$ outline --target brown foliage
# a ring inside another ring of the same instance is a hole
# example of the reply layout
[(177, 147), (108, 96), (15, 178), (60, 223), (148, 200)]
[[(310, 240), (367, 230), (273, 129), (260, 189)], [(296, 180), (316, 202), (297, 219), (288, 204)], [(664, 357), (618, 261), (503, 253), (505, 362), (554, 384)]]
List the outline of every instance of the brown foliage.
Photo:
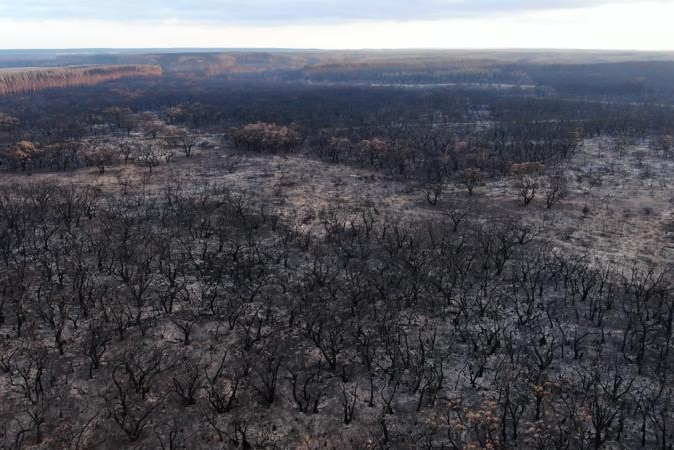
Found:
[(514, 176), (518, 177), (522, 177), (532, 175), (539, 172), (543, 170), (545, 166), (539, 162), (525, 162), (521, 163), (516, 163), (511, 166), (511, 172)]
[(300, 143), (300, 136), (296, 131), (288, 127), (267, 123), (260, 122), (252, 124), (248, 124), (233, 131), (233, 138), (236, 144), (244, 147), (249, 150), (262, 151), (288, 151)]
[(107, 81), (128, 77), (153, 77), (162, 75), (162, 67), (150, 65), (114, 65), (108, 66), (65, 67), (55, 68), (25, 69), (13, 69), (0, 71), (0, 95), (6, 95), (16, 93), (31, 92), (49, 88), (54, 88), (81, 85), (92, 85)]
[(102, 146), (98, 146), (100, 147), (95, 147), (86, 152), (85, 157), (88, 163), (89, 164), (97, 167), (100, 174), (104, 173), (106, 167), (113, 163), (116, 157), (116, 153), (112, 149)]
[(32, 160), (41, 155), (41, 152), (33, 142), (23, 140), (19, 142), (12, 147), (11, 147), (8, 155), (9, 159), (19, 166), (24, 170), (32, 167)]

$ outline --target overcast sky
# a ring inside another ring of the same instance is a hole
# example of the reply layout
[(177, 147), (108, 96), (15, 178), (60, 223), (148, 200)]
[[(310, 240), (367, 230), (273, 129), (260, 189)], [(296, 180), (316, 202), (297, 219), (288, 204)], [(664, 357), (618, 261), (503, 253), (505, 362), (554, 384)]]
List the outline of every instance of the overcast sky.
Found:
[(348, 48), (561, 48), (674, 50), (674, 0), (645, 1), (623, 0), (284, 0), (0, 0), (0, 48), (181, 47)]

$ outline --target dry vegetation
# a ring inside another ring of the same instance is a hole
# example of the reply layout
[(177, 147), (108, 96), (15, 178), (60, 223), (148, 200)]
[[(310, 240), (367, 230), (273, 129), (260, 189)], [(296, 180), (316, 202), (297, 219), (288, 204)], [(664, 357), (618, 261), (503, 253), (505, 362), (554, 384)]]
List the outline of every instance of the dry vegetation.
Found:
[(155, 77), (163, 75), (161, 67), (148, 65), (118, 65), (112, 66), (67, 67), (53, 68), (0, 69), (0, 95), (31, 92), (51, 88), (60, 88), (69, 86), (90, 85), (112, 80), (116, 80), (127, 77)]

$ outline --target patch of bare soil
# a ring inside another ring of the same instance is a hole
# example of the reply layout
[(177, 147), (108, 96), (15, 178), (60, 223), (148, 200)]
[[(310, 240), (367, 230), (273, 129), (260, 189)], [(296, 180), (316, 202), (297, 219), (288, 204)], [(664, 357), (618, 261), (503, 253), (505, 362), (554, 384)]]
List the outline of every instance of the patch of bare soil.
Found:
[(674, 161), (663, 159), (644, 144), (628, 147), (623, 155), (599, 150), (600, 138), (586, 141), (572, 158), (561, 165), (569, 180), (567, 197), (551, 209), (546, 209), (541, 191), (529, 206), (523, 207), (510, 179), (490, 180), (476, 188), (473, 195), (468, 195), (464, 187), (453, 183), (446, 184), (436, 206), (429, 205), (418, 182), (401, 180), (370, 170), (306, 158), (301, 155), (267, 155), (246, 153), (223, 146), (197, 151), (191, 158), (179, 157), (152, 170), (131, 164), (109, 167), (103, 175), (91, 168), (67, 172), (4, 175), (2, 184), (31, 183), (42, 181), (88, 186), (121, 194), (126, 191), (157, 191), (173, 185), (177, 189), (199, 190), (210, 184), (226, 185), (246, 202), (250, 201), (307, 231), (319, 234), (323, 231), (322, 218), (326, 211), (338, 210), (346, 219), (372, 207), (380, 214), (408, 221), (447, 221), (446, 210), (458, 204), (467, 209), (469, 219), (486, 221), (507, 215), (518, 218), (531, 226), (534, 232), (548, 238), (561, 250), (591, 254), (606, 262), (631, 264), (635, 261), (659, 263), (671, 261), (674, 256), (674, 197), (671, 191), (671, 174), (674, 169)]

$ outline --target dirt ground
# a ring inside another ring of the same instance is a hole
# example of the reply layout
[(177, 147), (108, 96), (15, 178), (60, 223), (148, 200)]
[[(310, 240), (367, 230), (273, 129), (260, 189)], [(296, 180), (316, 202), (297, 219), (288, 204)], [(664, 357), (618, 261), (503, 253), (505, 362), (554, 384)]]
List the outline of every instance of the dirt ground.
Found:
[(543, 194), (539, 192), (529, 207), (522, 206), (510, 179), (487, 180), (470, 195), (462, 185), (447, 184), (436, 206), (429, 205), (419, 182), (399, 180), (370, 170), (325, 162), (298, 155), (268, 155), (245, 153), (220, 144), (196, 151), (190, 159), (179, 154), (175, 159), (151, 170), (131, 164), (110, 166), (102, 175), (93, 167), (62, 173), (44, 173), (3, 175), (1, 184), (31, 183), (41, 181), (86, 185), (115, 192), (164, 189), (168, 185), (186, 189), (200, 189), (209, 184), (224, 184), (233, 191), (309, 231), (320, 234), (322, 230), (321, 217), (325, 210), (339, 208), (346, 217), (370, 206), (380, 214), (411, 221), (425, 220), (446, 221), (446, 208), (457, 201), (465, 205), (472, 219), (484, 220), (508, 214), (520, 218), (563, 250), (583, 253), (628, 268), (636, 261), (662, 264), (674, 260), (674, 196), (671, 191), (671, 174), (674, 169), (674, 161), (663, 159), (643, 143), (629, 147), (622, 155), (599, 150), (600, 138), (585, 141), (573, 157), (561, 165), (569, 180), (567, 197), (551, 209), (546, 209)]

